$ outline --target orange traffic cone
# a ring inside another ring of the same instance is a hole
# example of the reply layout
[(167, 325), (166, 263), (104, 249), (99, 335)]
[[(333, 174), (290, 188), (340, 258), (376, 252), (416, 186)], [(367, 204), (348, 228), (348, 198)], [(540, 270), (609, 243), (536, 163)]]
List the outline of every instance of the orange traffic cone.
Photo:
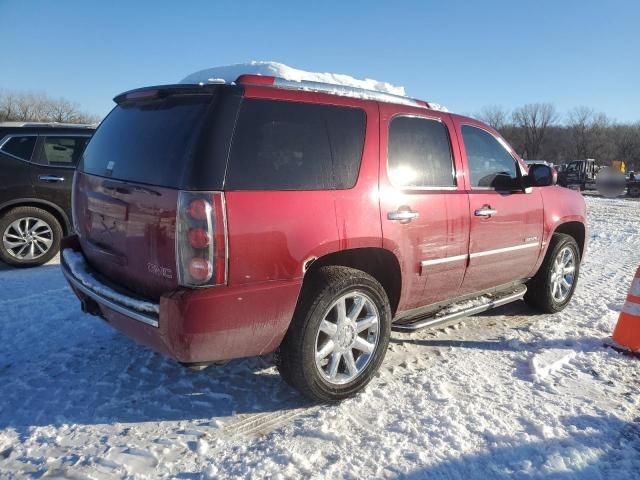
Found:
[(615, 329), (613, 335), (613, 340), (620, 345), (634, 352), (640, 352), (640, 266), (636, 273)]

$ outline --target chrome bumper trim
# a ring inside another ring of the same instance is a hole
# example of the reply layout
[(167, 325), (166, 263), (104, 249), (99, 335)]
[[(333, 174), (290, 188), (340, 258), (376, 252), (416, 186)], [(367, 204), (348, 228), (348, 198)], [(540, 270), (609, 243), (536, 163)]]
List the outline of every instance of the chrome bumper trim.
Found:
[(76, 279), (65, 264), (61, 261), (61, 269), (68, 282), (75, 288), (79, 290), (96, 302), (121, 314), (128, 317), (157, 328), (159, 327), (159, 323), (156, 317), (150, 316), (129, 308), (123, 306), (111, 300), (99, 295)]

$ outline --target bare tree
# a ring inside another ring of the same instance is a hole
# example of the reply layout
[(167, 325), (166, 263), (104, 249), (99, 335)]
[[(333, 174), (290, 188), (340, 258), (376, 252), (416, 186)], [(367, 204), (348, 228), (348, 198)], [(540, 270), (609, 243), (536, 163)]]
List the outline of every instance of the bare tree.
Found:
[(547, 103), (531, 103), (517, 109), (513, 112), (513, 118), (514, 124), (523, 130), (524, 136), (524, 156), (529, 159), (537, 159), (539, 155), (544, 138), (548, 128), (557, 120), (558, 116), (554, 105)]
[(54, 99), (41, 92), (26, 92), (6, 91), (0, 93), (0, 121), (23, 121), (27, 122), (31, 121), (54, 122), (77, 123), (94, 123), (100, 120), (98, 116), (82, 112), (77, 104), (62, 98), (58, 99)]
[(625, 161), (628, 170), (638, 172), (640, 169), (640, 121), (632, 125), (614, 125), (611, 129), (611, 137), (613, 137), (615, 145), (615, 153), (616, 159)]
[(17, 101), (15, 92), (8, 91), (4, 92), (0, 92), (0, 121), (6, 121), (14, 117), (17, 113)]
[(483, 107), (477, 115), (477, 117), (495, 129), (501, 132), (508, 126), (509, 120), (509, 112), (502, 107), (497, 105), (492, 105), (490, 106)]
[(48, 111), (48, 117), (57, 122), (74, 122), (80, 116), (77, 105), (65, 99), (62, 98), (57, 101), (51, 102)]
[(482, 109), (476, 116), (497, 129), (502, 135), (525, 159), (543, 159), (559, 164), (582, 158), (595, 158), (600, 165), (609, 165), (612, 160), (624, 160), (628, 170), (640, 171), (640, 122), (622, 124), (612, 122), (606, 115), (588, 107), (573, 108), (564, 118), (564, 124), (556, 123), (558, 116), (552, 105), (546, 104), (531, 104), (514, 110), (510, 121), (503, 107), (489, 106)]
[(606, 136), (606, 131), (609, 126), (610, 122), (604, 113), (597, 113), (591, 108), (584, 106), (573, 108), (569, 113), (567, 124), (573, 140), (576, 158), (580, 159), (589, 158), (597, 158), (601, 155), (607, 141)]

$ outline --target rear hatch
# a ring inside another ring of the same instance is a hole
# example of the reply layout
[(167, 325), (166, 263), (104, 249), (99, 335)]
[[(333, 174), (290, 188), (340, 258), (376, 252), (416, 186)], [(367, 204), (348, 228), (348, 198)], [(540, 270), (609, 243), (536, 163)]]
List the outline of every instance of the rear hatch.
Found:
[(179, 285), (176, 263), (176, 217), (180, 191), (212, 191), (221, 189), (229, 140), (233, 125), (234, 113), (240, 94), (234, 87), (212, 86), (201, 87), (185, 85), (138, 90), (116, 97), (117, 105), (99, 127), (86, 149), (75, 179), (73, 201), (74, 221), (83, 252), (91, 266), (118, 285), (156, 301), (162, 293), (175, 289)]

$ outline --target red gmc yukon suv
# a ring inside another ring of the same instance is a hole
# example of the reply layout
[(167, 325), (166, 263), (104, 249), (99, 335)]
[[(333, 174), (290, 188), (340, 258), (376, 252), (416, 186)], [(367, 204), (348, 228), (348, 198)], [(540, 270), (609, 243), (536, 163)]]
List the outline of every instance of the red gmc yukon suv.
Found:
[(331, 402), (353, 395), (367, 384), (383, 361), (392, 329), (409, 331), (450, 321), (522, 298), (544, 313), (564, 309), (574, 293), (585, 244), (585, 204), (579, 193), (555, 186), (555, 171), (543, 164), (528, 168), (496, 131), (476, 120), (445, 112), (426, 102), (375, 92), (312, 82), (294, 82), (274, 77), (243, 75), (231, 84), (170, 85), (133, 90), (115, 98), (116, 105), (89, 142), (74, 179), (73, 219), (77, 235), (63, 239), (62, 269), (86, 312), (99, 316), (137, 341), (194, 368), (222, 360), (273, 353), (283, 378), (310, 398)]

